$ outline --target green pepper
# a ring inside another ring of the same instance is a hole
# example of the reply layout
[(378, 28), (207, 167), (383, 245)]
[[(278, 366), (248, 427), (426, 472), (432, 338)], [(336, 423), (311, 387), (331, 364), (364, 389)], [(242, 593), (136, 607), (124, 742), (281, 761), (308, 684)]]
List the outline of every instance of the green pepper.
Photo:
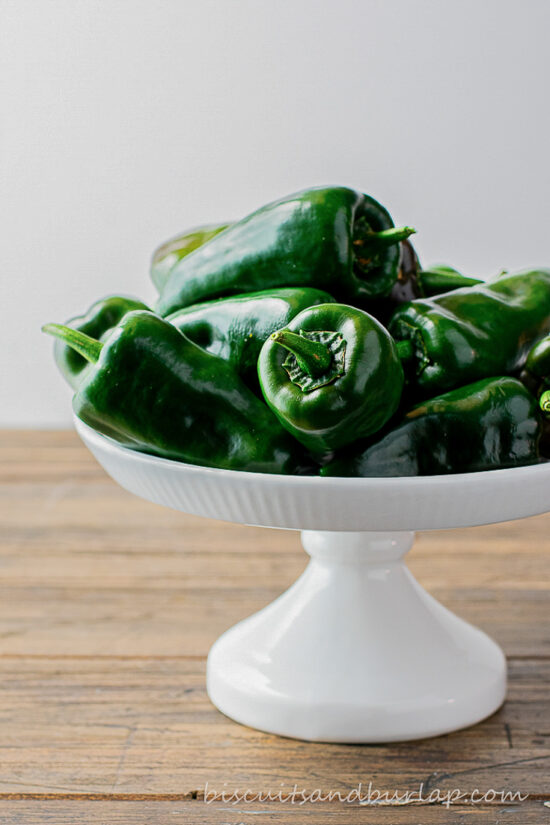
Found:
[(536, 463), (540, 460), (539, 445), (542, 426), (535, 399), (519, 380), (511, 377), (487, 378), (418, 404), (396, 423), (361, 448), (355, 445), (323, 468), (320, 473), (325, 476), (352, 476), (377, 477), (418, 476), (479, 471)]
[(351, 189), (341, 187), (309, 189), (265, 206), (235, 224), (176, 264), (172, 269), (158, 301), (157, 311), (164, 316), (197, 302), (224, 296), (280, 287), (310, 286), (329, 291), (339, 299), (354, 303), (358, 300), (389, 294), (396, 279), (400, 256), (399, 242), (414, 232), (410, 227), (395, 228), (388, 212), (374, 199)]
[[(94, 338), (104, 339), (125, 314), (134, 310), (149, 310), (146, 305), (134, 298), (123, 296), (113, 295), (100, 300), (94, 303), (85, 315), (73, 318), (66, 322), (67, 326), (80, 331)], [(71, 347), (62, 341), (56, 340), (54, 347), (54, 356), (58, 367), (64, 377), (74, 390), (78, 386), (82, 372), (87, 364), (86, 359)]]
[(325, 304), (302, 311), (285, 328), (271, 335), (263, 345), (258, 362), (258, 373), (264, 398), (283, 426), (311, 452), (323, 457), (336, 448), (377, 431), (395, 413), (400, 400), (404, 379), (397, 349), (391, 337), (381, 324), (362, 310), (342, 304)]
[(388, 327), (395, 339), (411, 341), (413, 350), (412, 357), (407, 366), (408, 376), (422, 394), (441, 392), (486, 377), (514, 373), (521, 368), (533, 342), (550, 331), (550, 270), (534, 270), (499, 277), (490, 282), (458, 289), (430, 299), (420, 299), (404, 304), (395, 311)]
[(214, 224), (201, 226), (187, 231), (164, 243), (155, 250), (151, 261), (150, 276), (155, 286), (159, 292), (163, 289), (170, 275), (171, 271), (178, 262), (221, 232), (228, 228), (232, 224)]
[(541, 339), (532, 347), (527, 356), (520, 378), (537, 397), (544, 391), (550, 387), (550, 334)]
[(543, 433), (540, 448), (541, 453), (545, 458), (550, 458), (550, 334), (538, 341), (531, 349), (526, 359), (524, 368), (520, 375), (520, 379), (538, 400), (544, 420)]
[(465, 276), (452, 267), (444, 265), (439, 265), (426, 269), (419, 269), (416, 275), (418, 297), (430, 297), (446, 293), (460, 288), (473, 286), (484, 283), (481, 279)]
[(48, 324), (42, 330), (59, 338), (91, 362), (82, 377), (73, 401), (73, 408), (78, 417), (96, 430), (131, 448), (164, 457), (205, 466), (270, 473), (290, 473), (300, 469), (299, 446), (290, 438), (265, 405), (244, 384), (227, 362), (203, 350), (191, 342), (170, 323), (150, 312), (137, 311), (126, 314), (104, 343), (65, 326)]
[(230, 362), (236, 371), (250, 387), (258, 390), (257, 361), (262, 345), (269, 335), (284, 326), (299, 312), (308, 307), (333, 301), (329, 294), (313, 288), (285, 288), (251, 293), (197, 304), (180, 310), (166, 318), (191, 340), (204, 349)]
[(544, 421), (540, 449), (541, 455), (548, 459), (550, 458), (550, 334), (534, 344), (527, 357), (524, 369), (520, 375), (520, 379), (538, 400)]

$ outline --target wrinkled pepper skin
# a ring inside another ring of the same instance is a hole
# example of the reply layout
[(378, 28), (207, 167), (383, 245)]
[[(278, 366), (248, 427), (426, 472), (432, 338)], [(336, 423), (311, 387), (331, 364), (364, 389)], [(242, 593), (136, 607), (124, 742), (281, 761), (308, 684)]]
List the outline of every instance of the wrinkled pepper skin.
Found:
[(542, 426), (536, 400), (520, 381), (512, 377), (488, 378), (459, 388), (415, 406), (400, 420), (361, 449), (355, 444), (342, 455), (321, 469), (321, 475), (328, 476), (392, 477), (405, 476), (419, 476), (480, 471), (537, 463), (540, 459), (539, 448)]
[(159, 292), (163, 289), (169, 277), (171, 271), (178, 262), (195, 250), (229, 227), (230, 223), (199, 226), (185, 232), (159, 246), (155, 251), (152, 258), (150, 270), (151, 279)]
[[(147, 306), (138, 300), (130, 297), (113, 295), (109, 296), (94, 303), (85, 315), (73, 318), (66, 322), (67, 326), (80, 331), (96, 339), (102, 339), (117, 325), (124, 315), (131, 311), (138, 310), (149, 310)], [(84, 357), (60, 340), (56, 340), (54, 347), (54, 357), (60, 371), (71, 387), (75, 390), (78, 385), (82, 372), (88, 363)]]
[(396, 346), (388, 333), (378, 321), (360, 309), (340, 304), (325, 304), (302, 311), (285, 328), (275, 333), (264, 343), (258, 361), (258, 373), (264, 398), (283, 426), (313, 454), (321, 459), (337, 448), (379, 430), (395, 412), (399, 404), (404, 381), (403, 371)]
[(151, 312), (136, 311), (126, 315), (103, 344), (75, 332), (72, 338), (68, 337), (67, 328), (52, 324), (44, 326), (44, 332), (64, 337), (92, 361), (86, 369), (73, 400), (73, 408), (79, 418), (96, 430), (115, 439), (122, 445), (166, 458), (212, 467), (268, 473), (291, 473), (299, 469), (297, 458), (300, 448), (286, 433), (265, 405), (247, 388), (228, 363), (196, 346), (172, 325)]
[(263, 343), (272, 333), (288, 324), (293, 317), (308, 307), (333, 301), (328, 293), (312, 288), (287, 288), (283, 289), (260, 291), (198, 304), (182, 309), (166, 318), (197, 345), (229, 362), (248, 385), (259, 391), (257, 375), (257, 360)]
[(408, 378), (418, 389), (422, 395), (438, 393), (486, 377), (511, 374), (520, 370), (534, 341), (550, 332), (550, 270), (533, 270), (511, 275), (503, 275), (490, 282), (459, 289), (430, 299), (415, 300), (403, 305), (394, 312), (388, 328), (396, 340), (409, 340), (413, 346), (413, 355), (407, 366)]
[(359, 300), (389, 294), (396, 279), (399, 262), (399, 242), (415, 231), (407, 228), (396, 229), (388, 212), (373, 198), (346, 187), (309, 189), (267, 205), (246, 217), (183, 259), (173, 267), (157, 304), (157, 310), (163, 317), (191, 304), (224, 296), (281, 287), (310, 286), (328, 291), (338, 299), (355, 303)]

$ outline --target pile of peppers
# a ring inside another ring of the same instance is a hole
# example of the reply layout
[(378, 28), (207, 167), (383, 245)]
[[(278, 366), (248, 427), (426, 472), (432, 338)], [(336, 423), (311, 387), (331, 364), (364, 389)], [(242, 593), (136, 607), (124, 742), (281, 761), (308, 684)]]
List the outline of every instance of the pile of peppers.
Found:
[(87, 312), (61, 324), (46, 324), (42, 330), (56, 338), (54, 354), (59, 369), (74, 391), (73, 409), (86, 424), (127, 447), (177, 461), (217, 468), (265, 473), (379, 477), (427, 475), (481, 471), (538, 463), (550, 458), (550, 269), (535, 269), (511, 274), (505, 271), (488, 280), (464, 275), (448, 265), (423, 269), (410, 240), (415, 229), (395, 225), (388, 211), (370, 195), (344, 187), (310, 188), (267, 205), (237, 221), (194, 228), (161, 245), (152, 256), (151, 278), (159, 296), (152, 306), (130, 296), (114, 295), (98, 300)]

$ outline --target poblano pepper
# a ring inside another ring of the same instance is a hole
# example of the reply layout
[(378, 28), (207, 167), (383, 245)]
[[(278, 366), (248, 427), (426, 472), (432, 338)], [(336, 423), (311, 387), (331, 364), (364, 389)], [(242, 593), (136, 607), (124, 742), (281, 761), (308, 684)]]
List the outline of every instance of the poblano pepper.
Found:
[(164, 316), (197, 302), (229, 295), (280, 287), (310, 286), (327, 290), (338, 299), (355, 303), (360, 300), (389, 294), (396, 279), (400, 257), (399, 243), (415, 231), (408, 227), (395, 228), (388, 211), (370, 196), (344, 187), (308, 189), (267, 205), (244, 218), (176, 264), (172, 269), (158, 301), (157, 311)]
[[(117, 325), (124, 315), (131, 311), (138, 310), (149, 310), (147, 306), (138, 300), (130, 297), (114, 295), (109, 296), (94, 303), (85, 315), (76, 317), (67, 321), (65, 325), (82, 332), (94, 338), (101, 340)], [(56, 340), (54, 347), (54, 356), (58, 367), (62, 374), (74, 390), (77, 386), (82, 373), (88, 362), (84, 357), (61, 340)]]
[(420, 299), (404, 304), (395, 311), (389, 325), (389, 330), (396, 340), (411, 341), (413, 352), (406, 369), (410, 378), (423, 394), (444, 391), (486, 377), (515, 373), (522, 367), (532, 343), (550, 331), (550, 270), (532, 270), (498, 277), (493, 281), (455, 290), (431, 299)]
[(283, 329), (271, 335), (263, 345), (258, 361), (258, 373), (264, 398), (283, 426), (313, 453), (321, 457), (338, 447), (377, 431), (394, 414), (400, 401), (404, 378), (397, 349), (391, 337), (381, 324), (362, 310), (342, 304), (326, 304), (302, 311)]
[(214, 224), (201, 226), (183, 233), (159, 246), (155, 251), (152, 258), (150, 272), (152, 281), (159, 292), (163, 289), (171, 271), (178, 262), (221, 232), (228, 228), (229, 224)]
[(167, 316), (168, 320), (191, 340), (204, 349), (228, 361), (248, 385), (259, 391), (257, 373), (257, 359), (262, 346), (271, 333), (283, 327), (297, 314), (308, 307), (333, 301), (329, 294), (313, 288), (283, 288), (252, 293), (197, 304)]
[(521, 379), (538, 398), (545, 391), (550, 388), (550, 334), (541, 339), (532, 347), (527, 356), (523, 370), (520, 376)]
[(375, 477), (418, 476), (481, 471), (535, 463), (539, 461), (539, 443), (542, 427), (536, 400), (520, 381), (512, 377), (488, 378), (459, 388), (415, 406), (402, 418), (360, 448), (355, 444), (321, 470), (322, 476), (352, 476)]
[(192, 343), (170, 323), (150, 312), (137, 311), (126, 314), (104, 344), (72, 328), (53, 324), (45, 325), (44, 331), (59, 338), (91, 362), (82, 377), (73, 400), (73, 407), (78, 417), (98, 431), (115, 439), (124, 446), (176, 460), (213, 467), (269, 473), (291, 473), (300, 469), (299, 447), (282, 428), (267, 407), (243, 383), (228, 363)]
[(546, 458), (550, 458), (550, 334), (541, 339), (531, 348), (525, 362), (524, 368), (520, 375), (520, 379), (538, 400), (540, 409), (544, 418), (543, 432), (540, 444), (540, 454)]
[(474, 286), (484, 282), (480, 279), (463, 275), (457, 270), (452, 267), (444, 265), (439, 265), (426, 269), (420, 268), (416, 274), (416, 278), (418, 297), (430, 297), (446, 293), (459, 288)]

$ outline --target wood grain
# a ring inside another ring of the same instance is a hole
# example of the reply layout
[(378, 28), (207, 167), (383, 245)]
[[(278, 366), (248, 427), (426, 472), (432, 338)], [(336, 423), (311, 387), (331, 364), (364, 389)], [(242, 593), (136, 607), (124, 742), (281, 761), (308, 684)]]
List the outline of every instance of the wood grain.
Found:
[(287, 789), (296, 784), (309, 790), (340, 791), (373, 781), (380, 790), (434, 788), (516, 790), (524, 794), (547, 794), (550, 769), (550, 663), (530, 660), (512, 662), (509, 697), (503, 709), (480, 725), (452, 735), (418, 742), (376, 746), (344, 746), (299, 742), (263, 733), (234, 724), (211, 706), (206, 695), (204, 660), (181, 657), (162, 659), (96, 659), (84, 656), (78, 659), (68, 658), (3, 657), (0, 661), (1, 776), (0, 793), (52, 791), (70, 793), (177, 793), (188, 796), (201, 791), (207, 785), (215, 790), (278, 790), (282, 782)]
[[(382, 746), (340, 746), (303, 743), (260, 733), (231, 723), (209, 704), (204, 688), (205, 657), (211, 643), (225, 628), (269, 602), (295, 579), (307, 562), (296, 534), (207, 521), (171, 511), (133, 498), (109, 480), (71, 432), (0, 432), (0, 823), (103, 822), (302, 822), (481, 822), (550, 823), (550, 808), (544, 807), (550, 788), (550, 628), (549, 590), (550, 520), (548, 516), (476, 529), (422, 534), (410, 556), (410, 567), (421, 583), (450, 608), (491, 633), (504, 647), (510, 661), (510, 695), (504, 708), (482, 724), (463, 732), (417, 743)], [(530, 798), (519, 805), (459, 805), (449, 812), (439, 806), (367, 809), (336, 802), (325, 804), (248, 806), (207, 805), (199, 800), (204, 787), (262, 791), (297, 785), (308, 790), (341, 791), (371, 782), (382, 791), (413, 790), (418, 787), (521, 791)]]
[(352, 825), (357, 822), (372, 825), (519, 825), (545, 825), (550, 819), (550, 813), (541, 801), (530, 801), (518, 806), (490, 806), (485, 808), (457, 806), (448, 810), (440, 806), (420, 807), (363, 808), (354, 805), (316, 804), (305, 806), (263, 805), (219, 806), (207, 805), (197, 800), (184, 801), (103, 801), (73, 800), (68, 802), (38, 800), (34, 802), (24, 801), (4, 801), (0, 808), (2, 825), (132, 825), (230, 825), (281, 825), (286, 822), (301, 825)]

